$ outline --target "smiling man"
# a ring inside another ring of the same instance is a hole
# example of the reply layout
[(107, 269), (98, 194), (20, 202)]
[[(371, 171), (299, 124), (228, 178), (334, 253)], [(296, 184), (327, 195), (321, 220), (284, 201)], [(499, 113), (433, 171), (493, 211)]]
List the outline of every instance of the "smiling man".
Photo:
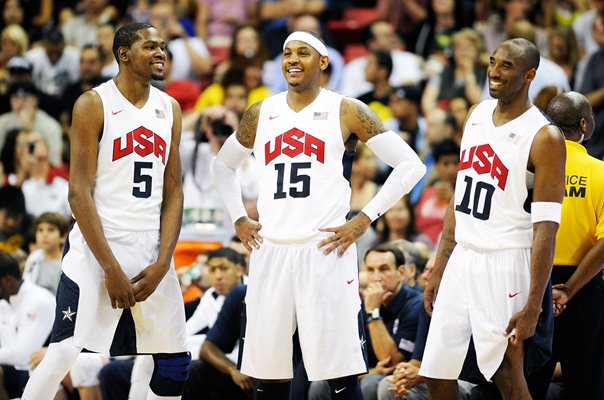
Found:
[(181, 111), (176, 101), (150, 85), (150, 81), (164, 79), (165, 43), (153, 26), (143, 23), (131, 23), (120, 27), (115, 36), (113, 50), (119, 65), (119, 73), (115, 78), (81, 95), (74, 106), (71, 140), (71, 162), (69, 200), (76, 222), (69, 234), (62, 262), (63, 273), (58, 287), (56, 318), (47, 354), (32, 375), (22, 398), (28, 400), (52, 399), (60, 382), (83, 349), (109, 355), (153, 354), (154, 366), (147, 399), (180, 399), (184, 382), (188, 376), (191, 357), (187, 350), (184, 308), (180, 287), (171, 260), (181, 227), (183, 199), (178, 148), (181, 134)]
[[(502, 43), (491, 56), (487, 71), (490, 95), (496, 99), (484, 101), (473, 107), (468, 114), (460, 147), (461, 155), (454, 196), (449, 204), (433, 272), (425, 290), (424, 306), (432, 318), (420, 372), (427, 380), (431, 398), (442, 400), (456, 399), (457, 380), (472, 336), (474, 340), (479, 369), (487, 380), (494, 380), (504, 399), (542, 398), (528, 389), (524, 375), (542, 364), (546, 358), (530, 357), (536, 347), (546, 357), (551, 353), (551, 338), (553, 327), (551, 289), (547, 288), (552, 267), (556, 233), (560, 220), (561, 204), (564, 193), (565, 149), (563, 134), (529, 101), (528, 91), (539, 64), (539, 52), (534, 44), (524, 39), (512, 39)], [(523, 372), (525, 341), (528, 366)]]
[[(396, 133), (386, 130), (378, 117), (365, 104), (320, 87), (321, 73), (328, 66), (329, 58), (325, 44), (310, 32), (296, 31), (283, 42), (282, 71), (288, 83), (288, 90), (251, 106), (244, 115), (237, 131), (227, 139), (214, 161), (214, 179), (243, 245), (251, 252), (248, 288), (246, 296), (247, 320), (240, 372), (260, 380), (256, 395), (256, 399), (288, 399), (293, 374), (292, 357), (292, 335), (298, 330), (304, 362), (310, 381), (328, 380), (332, 399), (362, 399), (357, 376), (366, 372), (363, 327), (359, 326), (361, 309), (355, 241), (364, 233), (372, 222), (412, 188), (425, 172), (425, 168), (415, 153)], [(355, 148), (357, 138), (366, 143), (373, 153), (393, 167), (393, 171), (373, 200), (351, 220), (345, 220), (350, 208), (349, 164), (351, 158), (347, 151)], [(248, 217), (242, 201), (236, 170), (253, 151), (258, 165), (260, 188), (258, 202), (259, 222)]]

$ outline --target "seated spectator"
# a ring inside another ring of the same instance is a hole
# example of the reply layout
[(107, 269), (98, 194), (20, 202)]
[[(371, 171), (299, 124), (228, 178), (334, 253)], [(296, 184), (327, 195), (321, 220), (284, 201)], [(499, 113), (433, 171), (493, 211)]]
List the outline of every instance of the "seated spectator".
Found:
[(433, 75), (426, 86), (422, 99), (422, 107), (424, 112), (428, 113), (437, 107), (448, 109), (451, 98), (464, 97), (471, 105), (480, 102), (483, 87), (486, 77), (484, 50), (481, 38), (477, 32), (469, 28), (465, 28), (452, 35), (452, 56), (440, 74)]
[(575, 74), (581, 55), (573, 29), (569, 25), (555, 26), (550, 32), (548, 38), (548, 44), (550, 59), (553, 61), (563, 69), (569, 81), (570, 87), (575, 87)]
[(54, 295), (56, 295), (61, 273), (61, 260), (68, 229), (67, 222), (64, 216), (55, 212), (46, 212), (37, 217), (35, 223), (35, 248), (28, 257), (25, 263), (25, 267), (23, 273), (23, 279), (31, 282), (39, 286), (47, 289)]
[(24, 262), (29, 251), (28, 246), (30, 231), (33, 226), (34, 218), (26, 212), (25, 198), (21, 188), (13, 186), (2, 186), (0, 189), (0, 252), (7, 253), (15, 258), (20, 262)]
[(78, 74), (79, 58), (79, 50), (66, 45), (63, 35), (60, 31), (56, 30), (45, 35), (42, 41), (42, 46), (33, 48), (24, 55), (33, 63), (33, 79), (37, 87), (43, 92), (51, 96), (59, 96), (70, 83), (76, 82), (79, 78)]
[(0, 115), (0, 150), (2, 149), (6, 135), (11, 130), (17, 128), (24, 130), (34, 130), (40, 133), (47, 143), (49, 161), (53, 166), (58, 167), (62, 165), (62, 149), (61, 128), (58, 122), (45, 112), (38, 108), (39, 105), (38, 90), (32, 82), (26, 81), (19, 81), (12, 84), (9, 89), (9, 94), (11, 107), (11, 111)]
[(433, 59), (442, 62), (452, 56), (452, 42), (451, 38), (453, 34), (463, 28), (466, 24), (463, 12), (463, 2), (459, 0), (450, 0), (446, 1), (438, 0), (430, 0), (428, 5), (427, 14), (419, 29), (418, 37), (414, 47), (413, 52), (425, 60)]
[(359, 143), (357, 147), (356, 152), (353, 159), (350, 180), (351, 191), (350, 210), (351, 215), (355, 215), (374, 197), (378, 190), (377, 184), (371, 180), (375, 177), (377, 170), (377, 159), (371, 150), (364, 143)]
[(367, 63), (365, 69), (365, 80), (373, 85), (372, 90), (359, 96), (358, 99), (369, 106), (378, 116), (383, 122), (392, 118), (392, 112), (389, 106), (389, 97), (393, 90), (389, 82), (389, 78), (391, 74), (393, 65), (391, 56), (389, 52), (378, 50), (373, 50), (367, 56)]
[(184, 28), (177, 19), (175, 5), (173, 2), (156, 2), (151, 5), (149, 12), (149, 21), (158, 31), (161, 37), (165, 39), (168, 47), (171, 52), (173, 57), (172, 72), (171, 72), (173, 80), (189, 79), (197, 81), (211, 72), (212, 66), (209, 52), (203, 40), (198, 37), (190, 37)]
[(378, 0), (376, 6), (379, 19), (387, 20), (394, 28), (397, 34), (401, 36), (406, 48), (413, 50), (415, 46), (419, 32), (420, 26), (427, 16), (427, 7), (430, 0), (412, 0), (408, 1), (392, 0)]
[(195, 22), (196, 34), (211, 46), (230, 46), (233, 33), (240, 24), (254, 23), (257, 15), (256, 9), (257, 5), (257, 0), (240, 0), (227, 2), (216, 0), (197, 0), (197, 9)]
[(397, 246), (404, 254), (406, 262), (405, 274), (403, 278), (406, 285), (410, 288), (423, 293), (423, 288), (419, 282), (419, 277), (423, 273), (429, 254), (430, 249), (426, 246), (422, 246), (421, 242), (412, 242), (404, 239), (401, 239), (390, 242), (390, 244)]
[[(400, 240), (412, 241), (421, 240), (418, 236), (418, 232), (415, 223), (415, 212), (410, 203), (409, 196), (406, 195), (395, 203), (384, 215), (379, 218), (376, 229), (378, 234), (378, 238), (377, 243), (380, 244)], [(424, 240), (428, 240), (426, 237)]]
[[(385, 21), (376, 21), (367, 26), (364, 37), (367, 37), (367, 48), (370, 50), (381, 50), (390, 52), (393, 63), (393, 69), (389, 79), (390, 83), (393, 87), (409, 84), (417, 85), (423, 78), (422, 66), (421, 59), (415, 55), (409, 52), (400, 49), (401, 43), (391, 25)], [(346, 95), (355, 98), (362, 94), (372, 90), (372, 85), (365, 80), (364, 72), (368, 59), (364, 56), (355, 59), (347, 63), (344, 69), (342, 80), (341, 92)]]
[(200, 86), (198, 82), (188, 79), (173, 80), (171, 74), (173, 66), (172, 54), (170, 50), (166, 49), (165, 53), (166, 59), (164, 66), (164, 75), (165, 79), (161, 81), (153, 81), (152, 84), (172, 97), (178, 102), (183, 112), (187, 112), (192, 110), (200, 94)]
[[(12, 24), (5, 27), (0, 33), (0, 79), (7, 81), (8, 67), (8, 63), (13, 57), (22, 56), (29, 48), (29, 38), (23, 28), (20, 25)], [(0, 94), (5, 94), (7, 88), (0, 88)]]
[(101, 51), (103, 64), (102, 66), (101, 75), (105, 78), (112, 78), (116, 76), (119, 70), (118, 64), (113, 51), (113, 38), (114, 38), (116, 29), (114, 25), (110, 23), (104, 23), (97, 27), (97, 36), (96, 41)]
[(29, 376), (28, 369), (29, 358), (33, 352), (42, 347), (50, 334), (54, 319), (55, 300), (53, 295), (48, 291), (30, 282), (21, 280), (21, 273), (17, 260), (5, 253), (0, 252), (0, 378), (0, 399), (20, 398)]
[(39, 132), (31, 131), (27, 137), (29, 149), (26, 159), (27, 178), (23, 181), (22, 188), (26, 203), (26, 208), (29, 213), (36, 217), (47, 211), (52, 211), (60, 213), (68, 220), (71, 218), (71, 210), (68, 199), (69, 184), (63, 169), (53, 167), (49, 161), (49, 150), (48, 145), (45, 139)]
[(28, 131), (16, 128), (11, 130), (7, 133), (4, 145), (0, 151), (0, 163), (2, 164), (4, 176), (0, 186), (5, 185), (10, 185), (20, 187), (27, 176), (27, 168), (26, 163), (29, 150), (28, 141)]
[(70, 45), (80, 49), (89, 44), (97, 44), (97, 29), (100, 24), (108, 22), (117, 18), (119, 13), (115, 6), (109, 4), (109, 0), (84, 0), (81, 5), (83, 6), (83, 13), (74, 17), (61, 26), (62, 33), (68, 45)]
[[(370, 369), (368, 374), (363, 377), (361, 383), (361, 388), (364, 400), (377, 400), (377, 387), (380, 380), (393, 371), (395, 365), (401, 361), (409, 360), (414, 349), (419, 315), (423, 305), (421, 292), (408, 288), (404, 283), (405, 261), (403, 253), (398, 247), (388, 244), (383, 244), (372, 248), (367, 252), (364, 259), (368, 277), (368, 285), (363, 291), (363, 299)], [(312, 382), (309, 395), (309, 400), (316, 400), (324, 398), (329, 389), (326, 381)]]
[(418, 231), (429, 237), (433, 246), (437, 244), (441, 232), (443, 227), (445, 214), (455, 190), (456, 177), (459, 166), (459, 157), (460, 147), (451, 139), (447, 139), (435, 145), (432, 152), (435, 162), (436, 180), (428, 187), (424, 190), (416, 207), (416, 226)]
[(247, 287), (244, 284), (233, 288), (226, 298), (214, 325), (208, 332), (200, 351), (199, 360), (194, 360), (191, 365), (190, 377), (185, 386), (183, 400), (205, 399), (210, 400), (231, 399), (229, 400), (243, 400), (252, 397), (255, 384), (254, 378), (241, 374), (237, 368), (236, 361), (228, 357), (239, 345), (240, 332), (243, 332), (245, 322), (245, 307), (244, 300)]
[(411, 85), (406, 85), (394, 88), (390, 95), (389, 104), (392, 114), (392, 119), (384, 122), (386, 127), (396, 132), (417, 152), (421, 148), (424, 138), (426, 126), (425, 118), (422, 116), (420, 103), (422, 95), (421, 90), (415, 86)]

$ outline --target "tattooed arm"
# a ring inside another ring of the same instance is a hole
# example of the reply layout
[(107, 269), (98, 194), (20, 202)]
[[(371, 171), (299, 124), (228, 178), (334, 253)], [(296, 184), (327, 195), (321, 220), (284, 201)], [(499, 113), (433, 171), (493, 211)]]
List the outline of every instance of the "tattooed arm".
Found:
[(413, 187), (425, 173), (426, 169), (417, 155), (400, 136), (391, 131), (387, 131), (378, 117), (368, 106), (357, 100), (346, 98), (342, 101), (340, 115), (343, 137), (345, 144), (352, 134), (367, 144), (368, 148), (379, 158), (393, 168), (387, 180), (372, 200), (355, 217), (345, 224), (338, 227), (321, 229), (335, 234), (320, 242), (320, 247), (326, 246), (325, 255), (339, 248), (339, 256), (343, 255), (347, 248), (359, 238), (369, 227), (372, 222), (387, 211), (394, 204), (410, 191)]
[(424, 291), (424, 306), (427, 313), (431, 316), (439, 287), (445, 268), (452, 253), (456, 245), (455, 234), (455, 229), (454, 198), (452, 198), (446, 212), (443, 227), (432, 274), (428, 282)]
[(248, 217), (243, 203), (240, 184), (236, 171), (252, 152), (256, 135), (260, 103), (256, 103), (246, 111), (235, 135), (231, 135), (224, 144), (214, 160), (211, 168), (212, 178), (215, 185), (225, 204), (235, 228), (237, 234), (245, 248), (251, 252), (253, 248), (258, 248), (262, 242), (262, 238), (259, 233), (262, 225)]

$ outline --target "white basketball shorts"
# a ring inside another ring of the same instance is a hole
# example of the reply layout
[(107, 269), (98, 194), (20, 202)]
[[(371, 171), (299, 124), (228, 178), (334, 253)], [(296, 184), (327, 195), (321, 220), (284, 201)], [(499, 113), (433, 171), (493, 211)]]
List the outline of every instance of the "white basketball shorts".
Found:
[(367, 372), (364, 354), (365, 339), (362, 325), (356, 247), (351, 245), (341, 258), (334, 252), (326, 256), (317, 246), (322, 237), (304, 243), (278, 244), (265, 240), (260, 249), (252, 251), (246, 300), (247, 321), (243, 343), (241, 373), (260, 379), (289, 379), (293, 378), (292, 357), (293, 346), (292, 339), (297, 327), (305, 367), (310, 381), (322, 380), (360, 374)]
[[(104, 271), (92, 253), (76, 223), (69, 233), (62, 263), (63, 272), (57, 294), (57, 311), (51, 341), (58, 342), (73, 336), (75, 345), (95, 352), (109, 355), (175, 353), (187, 352), (184, 308), (182, 294), (174, 268), (170, 268), (152, 295), (142, 302), (129, 309), (112, 309), (104, 280)], [(131, 279), (157, 260), (159, 248), (159, 231), (128, 232), (105, 229), (104, 232), (109, 245), (127, 277)]]
[(473, 335), (479, 369), (486, 379), (490, 380), (501, 364), (508, 342), (508, 337), (503, 335), (512, 316), (521, 310), (527, 302), (530, 283), (530, 249), (517, 249), (483, 252), (467, 249), (458, 244), (455, 248), (448, 262), (438, 291), (420, 371), (421, 376), (440, 379), (457, 379), (461, 371), (468, 347), (470, 336)]

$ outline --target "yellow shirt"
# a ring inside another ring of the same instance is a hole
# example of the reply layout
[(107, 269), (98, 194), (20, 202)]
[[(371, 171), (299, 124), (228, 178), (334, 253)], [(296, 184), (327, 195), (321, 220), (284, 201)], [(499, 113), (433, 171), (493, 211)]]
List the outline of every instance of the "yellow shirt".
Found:
[(604, 162), (588, 155), (586, 149), (578, 143), (566, 140), (567, 153), (566, 166), (566, 186), (565, 195), (562, 205), (561, 223), (556, 238), (556, 246), (554, 260), (554, 265), (578, 265), (585, 255), (595, 244), (598, 240), (604, 237)]
[[(196, 112), (208, 107), (222, 104), (224, 96), (224, 89), (220, 84), (214, 83), (206, 88), (200, 95), (196, 102), (194, 109)], [(266, 86), (260, 86), (249, 91), (247, 102), (247, 108), (259, 101), (263, 100), (271, 95), (269, 88)]]

